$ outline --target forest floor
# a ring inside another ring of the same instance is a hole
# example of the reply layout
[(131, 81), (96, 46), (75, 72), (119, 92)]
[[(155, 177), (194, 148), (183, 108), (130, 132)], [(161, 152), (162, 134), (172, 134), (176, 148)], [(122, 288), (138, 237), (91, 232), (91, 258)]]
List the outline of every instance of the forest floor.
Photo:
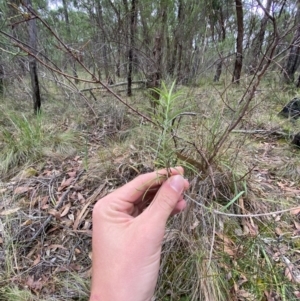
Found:
[[(176, 147), (181, 156), (177, 156), (177, 164), (190, 163), (185, 173), (191, 184), (186, 197), (189, 206), (184, 213), (170, 220), (163, 248), (162, 267), (154, 300), (241, 300), (300, 300), (300, 151), (290, 144), (292, 136), (299, 131), (299, 121), (278, 118), (277, 114), (283, 106), (296, 95), (296, 91), (278, 89), (266, 82), (253, 101), (249, 112), (230, 135), (218, 154), (207, 170), (199, 170), (203, 160), (197, 149), (209, 155), (228, 124), (235, 116), (224, 102), (232, 104), (232, 108), (237, 108), (242, 88), (230, 88), (220, 97), (223, 86), (183, 87), (183, 109), (196, 114), (184, 116), (176, 128), (177, 134), (198, 147), (181, 141)], [(10, 301), (15, 300), (88, 300), (91, 274), (91, 261), (92, 209), (97, 200), (140, 174), (156, 169), (154, 151), (157, 147), (159, 135), (155, 136), (156, 128), (125, 108), (105, 92), (94, 93), (100, 101), (93, 103), (94, 116), (80, 99), (73, 98), (72, 103), (57, 91), (50, 91), (51, 98), (43, 103), (43, 113), (40, 120), (31, 114), (31, 105), (22, 101), (22, 96), (14, 100), (8, 95), (1, 104), (0, 123), (1, 178), (0, 185), (0, 300)], [(139, 92), (127, 102), (145, 113), (150, 112), (145, 95)]]

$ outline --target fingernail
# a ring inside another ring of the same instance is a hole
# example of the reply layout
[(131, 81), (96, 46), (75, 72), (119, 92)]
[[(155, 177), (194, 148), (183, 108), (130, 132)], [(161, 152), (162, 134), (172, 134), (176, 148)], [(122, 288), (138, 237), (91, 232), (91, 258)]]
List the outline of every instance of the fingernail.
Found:
[(180, 194), (183, 192), (184, 188), (184, 178), (180, 175), (177, 175), (173, 176), (169, 179), (170, 183), (170, 185), (174, 191), (175, 191)]

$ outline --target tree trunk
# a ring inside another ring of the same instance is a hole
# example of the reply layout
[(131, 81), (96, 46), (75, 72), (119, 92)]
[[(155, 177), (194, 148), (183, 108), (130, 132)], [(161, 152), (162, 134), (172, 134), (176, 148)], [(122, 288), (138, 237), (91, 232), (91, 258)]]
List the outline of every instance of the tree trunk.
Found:
[(4, 96), (3, 95), (4, 89), (4, 69), (2, 64), (0, 64), (0, 95)]
[(183, 48), (181, 42), (178, 46), (179, 50), (178, 51), (178, 60), (177, 58), (178, 62), (177, 73), (177, 78), (181, 80), (183, 76), (182, 73), (182, 56)]
[(300, 88), (300, 74), (297, 80), (296, 87), (299, 88)]
[(128, 72), (127, 81), (128, 79), (127, 94), (128, 96), (132, 96), (132, 77), (134, 60), (135, 42), (135, 36), (137, 20), (137, 5), (138, 0), (132, 0), (131, 2), (130, 21), (130, 46), (128, 56), (128, 62), (129, 60), (128, 68)]
[(66, 28), (68, 39), (72, 38), (71, 37), (71, 32), (69, 18), (68, 13), (68, 9), (67, 0), (62, 0), (63, 4), (63, 9), (66, 26)]
[(222, 68), (223, 62), (222, 58), (220, 58), (217, 64), (216, 71), (214, 78), (214, 82), (219, 82), (221, 74), (222, 74)]
[(143, 44), (145, 48), (145, 56), (150, 57), (151, 57), (151, 36), (148, 23), (148, 18), (147, 11), (145, 14), (145, 6), (141, 6), (139, 12), (140, 10), (140, 18), (142, 26), (141, 31), (142, 29), (142, 34)]
[(102, 54), (104, 65), (104, 70), (106, 81), (109, 77), (110, 79), (108, 59), (107, 52), (107, 42), (105, 29), (103, 17), (103, 11), (102, 6), (100, 0), (97, 0), (96, 3), (97, 16), (99, 27), (101, 28), (102, 34), (99, 35), (100, 41), (99, 41), (102, 46)]
[[(21, 56), (15, 56), (14, 61), (16, 61), (20, 69), (14, 68), (20, 77), (23, 76), (25, 76), (27, 72), (26, 68), (26, 64), (27, 60)], [(11, 5), (8, 5), (8, 16), (7, 20), (14, 20), (16, 11), (15, 12), (15, 7), (20, 5), (19, 1), (17, 0), (12, 0), (6, 3), (11, 3)], [(23, 37), (23, 32), (17, 30), (18, 26), (11, 26), (11, 33), (13, 37), (17, 39), (21, 39), (20, 35), (21, 36)], [(19, 33), (19, 37), (18, 35)]]
[(296, 15), (295, 20), (295, 25), (297, 29), (296, 30), (290, 47), (290, 51), (287, 59), (285, 69), (283, 73), (284, 78), (283, 78), (285, 83), (290, 83), (294, 81), (294, 76), (296, 71), (299, 66), (300, 62), (300, 10), (300, 0), (298, 0), (298, 6)]
[(178, 7), (177, 21), (178, 23), (175, 29), (174, 36), (173, 51), (170, 64), (169, 71), (170, 75), (173, 76), (175, 72), (176, 64), (176, 63), (180, 63), (178, 61), (178, 56), (182, 56), (181, 55), (179, 52), (180, 47), (182, 48), (181, 46), (180, 37), (182, 37), (181, 31), (183, 20), (183, 1), (181, 0), (179, 0)]
[(261, 23), (260, 30), (258, 34), (253, 41), (252, 46), (253, 52), (252, 50), (253, 60), (250, 69), (250, 74), (254, 74), (257, 70), (257, 66), (259, 61), (260, 56), (265, 35), (265, 33), (267, 25), (269, 19), (268, 15), (270, 11), (272, 3), (273, 0), (267, 0), (266, 8), (265, 9), (266, 11), (263, 18), (262, 17)]
[(110, 4), (113, 8), (116, 14), (117, 18), (117, 38), (116, 36), (117, 42), (117, 58), (116, 56), (115, 61), (116, 67), (115, 74), (117, 77), (121, 77), (121, 62), (122, 48), (121, 37), (122, 37), (121, 33), (122, 29), (122, 25), (120, 9), (114, 5), (111, 0), (109, 2)]
[(235, 0), (236, 6), (237, 31), (236, 48), (236, 57), (234, 70), (233, 75), (232, 82), (239, 84), (240, 82), (241, 73), (243, 60), (243, 38), (244, 32), (243, 15), (243, 11), (242, 0)]
[[(69, 20), (68, 9), (68, 5), (67, 0), (62, 0), (63, 5), (63, 9), (66, 26), (67, 36), (67, 43), (69, 44), (71, 41), (71, 29)], [(77, 78), (78, 78), (78, 76), (76, 68), (76, 60), (72, 55), (70, 58), (72, 63), (71, 64), (72, 71), (75, 78), (75, 83), (78, 84), (79, 82)], [(66, 66), (67, 68), (67, 65)]]
[(33, 93), (34, 111), (35, 114), (37, 114), (40, 112), (41, 106), (41, 99), (40, 95), (39, 82), (37, 70), (37, 63), (35, 59), (34, 59), (30, 61), (29, 65), (31, 81)]
[[(160, 31), (155, 38), (155, 42), (153, 50), (153, 52), (155, 64), (156, 73), (159, 74), (159, 81), (162, 77), (164, 73), (165, 75), (165, 70), (163, 62), (163, 53), (165, 45), (165, 39), (167, 35), (166, 33), (168, 24), (167, 23), (168, 19), (167, 12), (168, 6), (168, 2), (164, 0), (161, 0), (160, 3), (161, 21), (160, 25), (161, 23)], [(160, 86), (160, 81), (157, 82), (159, 82), (158, 87)]]
[[(219, 34), (219, 40), (220, 42), (224, 42), (226, 38), (226, 31), (224, 22), (224, 18), (222, 9), (220, 6), (219, 13), (219, 23), (221, 30)], [(223, 60), (222, 55), (223, 57), (223, 50), (222, 52), (221, 50), (220, 55), (221, 56), (217, 64), (216, 71), (214, 78), (214, 82), (218, 82), (220, 79), (221, 74), (222, 72)]]
[[(41, 99), (40, 92), (38, 75), (37, 70), (37, 62), (36, 60), (33, 56), (29, 58), (29, 67), (31, 80), (34, 109), (34, 113), (37, 114), (40, 112), (41, 108)], [(32, 53), (35, 55), (37, 54), (37, 30), (36, 19), (32, 18), (34, 19), (28, 20), (28, 22), (29, 44), (31, 48)], [(24, 2), (26, 6), (30, 13), (32, 11), (32, 7), (31, 0), (25, 0)]]

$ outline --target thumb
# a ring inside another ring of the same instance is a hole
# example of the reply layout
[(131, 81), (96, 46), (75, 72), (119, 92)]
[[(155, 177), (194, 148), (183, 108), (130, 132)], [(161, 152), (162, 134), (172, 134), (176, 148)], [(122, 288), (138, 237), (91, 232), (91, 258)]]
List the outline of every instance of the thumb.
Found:
[(150, 205), (144, 212), (148, 215), (147, 219), (151, 220), (155, 223), (165, 225), (169, 216), (170, 216), (176, 205), (182, 198), (182, 194), (185, 190), (186, 182), (181, 175), (177, 175), (170, 177), (167, 181), (163, 183), (161, 187), (157, 193), (154, 199)]

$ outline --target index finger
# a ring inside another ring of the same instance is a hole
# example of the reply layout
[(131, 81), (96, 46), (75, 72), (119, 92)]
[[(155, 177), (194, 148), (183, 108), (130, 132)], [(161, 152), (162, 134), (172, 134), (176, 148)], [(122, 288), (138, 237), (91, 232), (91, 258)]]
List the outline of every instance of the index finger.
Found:
[(133, 203), (144, 195), (149, 189), (159, 187), (168, 177), (166, 176), (179, 175), (177, 174), (183, 175), (184, 171), (182, 167), (174, 167), (176, 168), (164, 169), (145, 174), (141, 175), (113, 192), (110, 196), (124, 201)]

